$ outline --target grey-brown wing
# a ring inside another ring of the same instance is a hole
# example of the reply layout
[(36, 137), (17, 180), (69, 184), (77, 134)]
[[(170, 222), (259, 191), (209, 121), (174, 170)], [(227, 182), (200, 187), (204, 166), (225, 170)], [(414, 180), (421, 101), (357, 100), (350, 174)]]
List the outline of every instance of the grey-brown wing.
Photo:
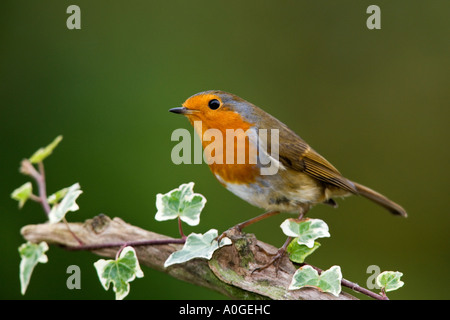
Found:
[(323, 182), (343, 189), (353, 193), (358, 193), (353, 183), (341, 175), (341, 174), (334, 166), (318, 153), (314, 150), (302, 139), (289, 129), (287, 127), (280, 130), (280, 136), (279, 155), (280, 161), (283, 165), (292, 169), (303, 172)]

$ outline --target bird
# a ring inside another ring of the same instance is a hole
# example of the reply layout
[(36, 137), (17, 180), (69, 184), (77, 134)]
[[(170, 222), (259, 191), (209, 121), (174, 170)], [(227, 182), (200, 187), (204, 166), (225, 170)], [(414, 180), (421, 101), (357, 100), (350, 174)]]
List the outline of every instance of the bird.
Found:
[[(238, 224), (234, 228), (240, 230), (254, 223), (282, 212), (296, 213), (301, 220), (312, 207), (318, 204), (326, 204), (337, 208), (336, 198), (357, 195), (367, 198), (395, 215), (406, 217), (407, 213), (403, 207), (370, 188), (346, 178), (329, 162), (284, 123), (255, 105), (231, 93), (219, 90), (208, 90), (193, 95), (184, 101), (181, 107), (171, 108), (170, 112), (186, 116), (201, 139), (206, 159), (212, 173), (223, 186), (237, 196), (251, 204), (267, 212)], [(290, 241), (290, 236), (268, 265), (258, 269), (263, 269), (283, 256)], [(267, 174), (262, 171), (269, 167), (268, 162), (276, 168)], [(214, 138), (206, 137), (211, 131), (215, 133)], [(228, 139), (226, 135), (234, 132), (233, 139)], [(266, 139), (261, 139), (261, 133), (266, 133)], [(243, 139), (244, 143), (239, 143), (239, 138)], [(213, 143), (216, 148), (211, 148)]]

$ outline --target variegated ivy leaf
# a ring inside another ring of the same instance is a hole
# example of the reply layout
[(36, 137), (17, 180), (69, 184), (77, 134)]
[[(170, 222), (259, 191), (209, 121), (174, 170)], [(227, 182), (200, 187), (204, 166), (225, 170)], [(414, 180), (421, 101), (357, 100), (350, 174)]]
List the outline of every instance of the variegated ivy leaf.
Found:
[(75, 201), (79, 196), (82, 192), (78, 183), (76, 183), (70, 187), (69, 187), (64, 197), (60, 203), (54, 204), (49, 214), (49, 223), (56, 223), (62, 220), (65, 216), (68, 211), (77, 211), (79, 208)]
[(305, 219), (301, 220), (295, 219), (286, 219), (280, 226), (285, 234), (292, 237), (297, 237), (297, 243), (305, 245), (309, 248), (313, 248), (314, 242), (317, 238), (330, 237), (329, 229), (327, 224), (323, 220), (317, 219)]
[(20, 267), (19, 278), (20, 276), (21, 291), (22, 295), (24, 295), (28, 286), (32, 273), (35, 267), (39, 263), (47, 263), (48, 259), (45, 253), (49, 248), (46, 242), (42, 242), (38, 244), (28, 242), (21, 245), (18, 250), (21, 258)]
[(210, 260), (215, 250), (223, 246), (232, 244), (229, 238), (225, 237), (221, 240), (220, 245), (217, 240), (218, 235), (218, 231), (216, 229), (212, 229), (204, 234), (193, 233), (188, 236), (184, 245), (182, 249), (171, 254), (165, 262), (164, 266), (167, 267), (174, 264), (181, 263), (188, 261), (195, 258), (204, 258)]
[(11, 195), (11, 198), (18, 201), (19, 203), (19, 209), (21, 209), (29, 198), (32, 193), (32, 186), (31, 182), (26, 183), (20, 187), (14, 190)]
[(192, 226), (198, 225), (200, 221), (200, 214), (204, 207), (206, 202), (206, 198), (203, 195), (193, 192), (194, 183), (191, 182), (187, 184), (183, 184), (179, 187), (165, 194), (157, 194), (157, 198), (156, 202), (157, 212), (154, 218), (158, 221), (162, 221), (179, 218), (183, 221)]
[(400, 288), (404, 285), (404, 282), (399, 279), (403, 276), (403, 273), (396, 271), (398, 272), (390, 271), (384, 271), (377, 276), (376, 280), (376, 284), (386, 292), (392, 291), (396, 290)]
[(100, 281), (105, 290), (108, 290), (111, 283), (113, 284), (113, 289), (115, 293), (116, 300), (122, 300), (127, 296), (130, 290), (130, 282), (134, 280), (136, 277), (141, 278), (143, 277), (143, 273), (141, 269), (135, 252), (133, 248), (128, 246), (123, 249), (116, 260), (107, 260), (101, 259), (94, 263)]
[(339, 266), (333, 266), (329, 269), (322, 272), (320, 276), (317, 271), (309, 265), (305, 265), (297, 270), (294, 274), (290, 285), (288, 290), (295, 290), (300, 289), (304, 287), (314, 287), (323, 292), (328, 292), (336, 296), (338, 296), (341, 291), (341, 285), (342, 275), (341, 270)]

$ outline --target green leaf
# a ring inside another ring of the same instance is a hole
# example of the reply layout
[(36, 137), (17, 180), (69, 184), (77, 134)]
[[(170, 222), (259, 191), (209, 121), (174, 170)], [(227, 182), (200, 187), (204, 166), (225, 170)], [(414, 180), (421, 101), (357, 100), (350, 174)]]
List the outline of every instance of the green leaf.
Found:
[(330, 237), (329, 229), (327, 224), (323, 220), (317, 219), (305, 219), (301, 220), (293, 219), (286, 219), (280, 226), (285, 234), (292, 237), (297, 237), (297, 243), (306, 245), (309, 248), (313, 248), (315, 239), (320, 238), (326, 237)]
[(320, 247), (320, 243), (315, 241), (313, 247), (311, 248), (307, 247), (307, 246), (302, 244), (298, 244), (297, 239), (298, 238), (296, 238), (291, 241), (287, 248), (287, 253), (288, 251), (289, 255), (290, 260), (296, 263), (303, 263), (306, 257), (310, 255), (317, 249)]
[(52, 143), (51, 143), (47, 146), (38, 150), (30, 157), (29, 161), (34, 164), (41, 162), (51, 154), (58, 144), (59, 144), (63, 137), (60, 135), (54, 139)]
[(396, 290), (400, 288), (404, 285), (404, 282), (399, 279), (403, 276), (403, 273), (396, 271), (398, 272), (390, 271), (384, 271), (377, 276), (376, 280), (376, 284), (386, 292), (392, 291)]
[(219, 245), (217, 240), (218, 234), (217, 229), (212, 229), (204, 234), (199, 234), (193, 233), (188, 236), (184, 245), (182, 249), (171, 254), (165, 262), (164, 266), (167, 267), (174, 264), (181, 263), (188, 261), (195, 258), (205, 258), (209, 260), (212, 256), (215, 250), (223, 246), (232, 244), (230, 238), (224, 237)]
[(49, 223), (56, 223), (62, 220), (65, 216), (68, 211), (77, 211), (79, 208), (75, 201), (79, 196), (82, 192), (78, 183), (76, 183), (70, 187), (69, 187), (66, 194), (59, 204), (54, 204), (49, 214)]
[(112, 282), (116, 300), (122, 300), (127, 296), (130, 290), (130, 282), (134, 280), (136, 277), (141, 278), (143, 277), (143, 273), (140, 267), (135, 251), (132, 247), (128, 246), (123, 249), (116, 260), (107, 260), (101, 259), (94, 263), (100, 281), (106, 292)]
[(288, 290), (295, 290), (300, 289), (304, 287), (314, 287), (323, 292), (328, 292), (336, 296), (338, 296), (341, 291), (341, 285), (342, 275), (341, 270), (339, 266), (333, 266), (329, 269), (322, 272), (320, 276), (317, 271), (309, 265), (305, 265), (297, 270), (294, 274), (290, 285)]
[(156, 206), (158, 211), (155, 216), (156, 221), (162, 221), (174, 219), (180, 217), (181, 220), (192, 226), (198, 225), (200, 221), (200, 214), (206, 203), (206, 198), (202, 195), (193, 192), (194, 183), (192, 182), (187, 184), (183, 184), (179, 187), (165, 194), (157, 194)]
[(69, 189), (70, 188), (64, 188), (60, 190), (49, 196), (47, 200), (50, 205), (53, 205), (57, 203), (62, 199), (64, 198), (67, 193)]
[(307, 265), (298, 269), (294, 274), (291, 282), (289, 288), (289, 290), (294, 290), (299, 289), (306, 286), (312, 286), (317, 287), (318, 283), (319, 274), (318, 273), (315, 269), (308, 265)]
[(32, 186), (31, 182), (27, 182), (20, 187), (14, 190), (11, 195), (11, 198), (15, 200), (19, 201), (19, 209), (21, 209), (29, 198), (32, 193)]
[(37, 263), (45, 263), (49, 260), (45, 253), (49, 248), (46, 242), (42, 242), (38, 244), (28, 242), (21, 245), (18, 250), (21, 258), (20, 266), (20, 270), (19, 274), (21, 286), (21, 291), (22, 295), (24, 295), (28, 286), (32, 273)]
[(341, 287), (342, 275), (341, 270), (339, 266), (332, 266), (331, 268), (323, 272), (322, 273), (319, 277), (319, 281), (318, 288), (324, 292), (329, 292), (336, 296), (338, 296), (341, 291)]

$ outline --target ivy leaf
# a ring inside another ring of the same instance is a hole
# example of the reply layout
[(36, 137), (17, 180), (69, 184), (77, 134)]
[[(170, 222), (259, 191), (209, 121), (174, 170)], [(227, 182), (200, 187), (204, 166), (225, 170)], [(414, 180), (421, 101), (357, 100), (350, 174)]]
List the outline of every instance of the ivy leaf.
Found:
[(192, 226), (198, 225), (200, 221), (200, 214), (204, 207), (207, 199), (202, 195), (193, 192), (194, 183), (191, 182), (187, 184), (183, 184), (179, 187), (165, 194), (157, 194), (156, 206), (158, 210), (155, 216), (156, 221), (162, 221), (179, 218), (183, 221)]
[(314, 247), (310, 248), (305, 245), (297, 243), (297, 238), (296, 238), (291, 241), (287, 248), (287, 253), (288, 251), (289, 255), (290, 260), (296, 263), (303, 263), (306, 257), (310, 255), (317, 249), (320, 247), (320, 243), (315, 241), (313, 246)]
[(32, 184), (31, 182), (27, 182), (20, 187), (14, 190), (11, 195), (11, 198), (15, 200), (19, 201), (19, 209), (21, 209), (29, 198), (32, 193)]
[(306, 286), (310, 286), (317, 287), (318, 283), (318, 279), (319, 275), (317, 271), (309, 265), (305, 265), (297, 270), (294, 274), (291, 282), (289, 286), (289, 290), (294, 290), (299, 289)]
[(35, 267), (39, 263), (45, 263), (49, 260), (45, 253), (49, 248), (46, 242), (42, 242), (38, 244), (28, 242), (21, 245), (18, 249), (21, 258), (19, 275), (20, 279), (21, 287), (21, 291), (22, 295), (24, 295), (28, 286), (32, 273)]
[(130, 282), (134, 280), (136, 277), (141, 278), (143, 277), (143, 273), (140, 267), (135, 251), (132, 247), (128, 246), (123, 249), (116, 260), (107, 260), (101, 259), (94, 263), (100, 281), (106, 292), (112, 282), (116, 300), (122, 300), (127, 296), (130, 290)]
[(332, 266), (331, 268), (323, 272), (322, 273), (319, 277), (319, 281), (318, 288), (324, 292), (329, 292), (336, 296), (338, 296), (341, 291), (341, 287), (342, 275), (341, 271), (340, 266)]
[(294, 274), (290, 285), (289, 286), (289, 290), (295, 290), (300, 289), (304, 287), (314, 287), (323, 292), (328, 292), (336, 296), (338, 296), (341, 291), (341, 285), (342, 275), (341, 270), (339, 266), (333, 266), (329, 269), (322, 272), (320, 276), (317, 271), (309, 265), (305, 265), (297, 270)]
[(218, 232), (216, 229), (212, 229), (204, 234), (191, 233), (186, 239), (186, 241), (182, 249), (171, 254), (165, 262), (163, 267), (167, 267), (171, 265), (185, 262), (195, 258), (205, 258), (209, 260), (212, 256), (215, 250), (223, 246), (232, 244), (230, 238), (224, 237), (221, 241), (219, 245), (216, 239), (218, 236)]
[(309, 248), (313, 248), (315, 239), (320, 238), (326, 237), (330, 237), (329, 229), (327, 224), (323, 220), (317, 219), (305, 219), (301, 220), (293, 219), (286, 219), (280, 226), (285, 234), (292, 237), (297, 237), (298, 244), (302, 244), (307, 246)]
[(376, 284), (386, 292), (392, 291), (396, 290), (400, 288), (404, 285), (404, 282), (399, 279), (403, 276), (403, 273), (396, 271), (398, 272), (390, 271), (384, 271), (377, 276), (376, 280)]
[(34, 164), (41, 162), (46, 158), (51, 155), (53, 151), (60, 142), (61, 141), (63, 137), (60, 135), (54, 139), (52, 143), (51, 143), (47, 146), (38, 150), (30, 157), (29, 161)]
[(51, 210), (49, 214), (49, 223), (56, 223), (62, 220), (65, 216), (68, 211), (77, 211), (79, 208), (75, 201), (79, 196), (82, 192), (78, 183), (76, 183), (70, 187), (69, 187), (64, 197), (61, 202), (54, 205)]

